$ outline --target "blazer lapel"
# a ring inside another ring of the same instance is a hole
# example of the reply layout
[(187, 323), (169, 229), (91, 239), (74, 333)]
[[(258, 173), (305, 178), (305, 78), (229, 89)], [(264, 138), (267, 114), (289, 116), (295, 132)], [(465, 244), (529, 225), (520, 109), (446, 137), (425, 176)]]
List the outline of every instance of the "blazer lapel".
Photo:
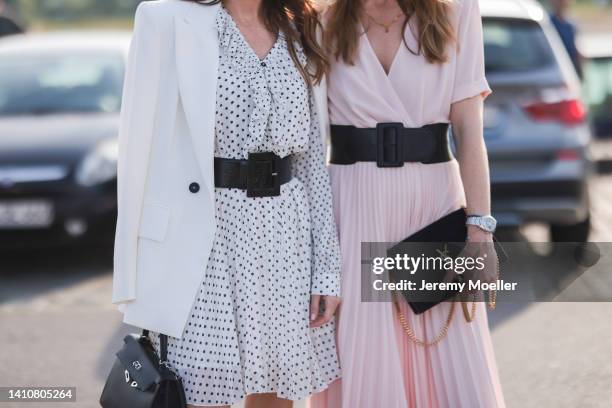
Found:
[(187, 15), (175, 15), (175, 46), (179, 91), (197, 160), (199, 164), (203, 179), (207, 186), (209, 194), (214, 198), (214, 171), (213, 164), (215, 129), (216, 91), (219, 54), (218, 36), (215, 24), (215, 18), (220, 5), (207, 6), (194, 4), (192, 12)]

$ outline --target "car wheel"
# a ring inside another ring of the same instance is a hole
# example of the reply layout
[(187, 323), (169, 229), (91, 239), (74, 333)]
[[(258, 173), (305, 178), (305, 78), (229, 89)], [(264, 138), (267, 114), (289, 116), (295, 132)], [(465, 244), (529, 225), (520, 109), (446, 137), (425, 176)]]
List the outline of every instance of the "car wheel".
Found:
[(589, 216), (585, 220), (577, 224), (569, 225), (551, 225), (550, 230), (550, 237), (552, 242), (587, 242), (591, 227)]

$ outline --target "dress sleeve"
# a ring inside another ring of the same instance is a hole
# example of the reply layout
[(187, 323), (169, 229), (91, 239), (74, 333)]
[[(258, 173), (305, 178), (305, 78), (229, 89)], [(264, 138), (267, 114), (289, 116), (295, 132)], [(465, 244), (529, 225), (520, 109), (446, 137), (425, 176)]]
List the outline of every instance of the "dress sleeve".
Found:
[(490, 94), (491, 90), (485, 77), (484, 51), (482, 22), (478, 0), (463, 0), (460, 4), (460, 8), (458, 19), (458, 28), (456, 38), (456, 45), (455, 49), (456, 55), (455, 77), (451, 103), (457, 102), (480, 94), (484, 98)]
[(325, 162), (325, 157), (319, 122), (312, 96), (310, 100), (311, 120), (308, 149), (294, 155), (293, 166), (293, 173), (306, 187), (309, 203), (310, 212), (312, 249), (311, 284), (311, 294), (334, 296), (340, 296), (340, 254), (338, 237), (332, 210), (332, 197), (329, 176)]

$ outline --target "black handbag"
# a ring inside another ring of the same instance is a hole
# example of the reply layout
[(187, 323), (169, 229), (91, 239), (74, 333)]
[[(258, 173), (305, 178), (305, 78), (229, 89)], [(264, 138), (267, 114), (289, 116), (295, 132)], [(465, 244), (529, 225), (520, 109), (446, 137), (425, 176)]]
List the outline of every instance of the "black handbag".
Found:
[(167, 360), (167, 335), (159, 334), (160, 346), (160, 356), (158, 356), (149, 338), (149, 330), (143, 330), (141, 335), (135, 334), (128, 334), (124, 339), (124, 345), (116, 354), (117, 358), (110, 372), (100, 398), (100, 403), (103, 408), (186, 408), (186, 400), (181, 378), (170, 366)]
[[(387, 250), (387, 256), (394, 258), (398, 255), (403, 256), (409, 250), (419, 252), (409, 254), (410, 256), (433, 257), (439, 257), (442, 252), (445, 256), (453, 258), (458, 256), (466, 245), (467, 230), (466, 223), (466, 211), (462, 208), (445, 216), (406, 238), (396, 245)], [(412, 290), (402, 290), (401, 294), (408, 303), (415, 314), (421, 314), (440, 303), (452, 298), (459, 292), (455, 290), (430, 290), (426, 291)], [(390, 281), (397, 283), (403, 281), (413, 281), (416, 288), (420, 288), (423, 282), (428, 283), (441, 283), (447, 274), (447, 269), (432, 267), (421, 273), (410, 274), (402, 270), (394, 269), (389, 270)], [(461, 275), (457, 275), (454, 280), (462, 280)], [(412, 245), (401, 245), (404, 243), (412, 243)]]

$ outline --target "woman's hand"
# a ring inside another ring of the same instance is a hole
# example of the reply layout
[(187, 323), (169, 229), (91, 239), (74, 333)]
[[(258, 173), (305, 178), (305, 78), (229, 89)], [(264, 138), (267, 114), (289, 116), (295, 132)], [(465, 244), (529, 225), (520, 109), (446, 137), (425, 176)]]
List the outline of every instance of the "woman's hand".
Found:
[(473, 225), (467, 225), (467, 239), (468, 243), (481, 242), (493, 242), (493, 234), (485, 231), (477, 226)]
[(331, 321), (341, 301), (340, 297), (319, 295), (311, 295), (310, 312), (310, 327), (319, 327)]
[(481, 260), (484, 267), (481, 269), (475, 268), (464, 273), (464, 280), (467, 281), (489, 283), (496, 281), (498, 274), (498, 261), (492, 234), (472, 225), (468, 225), (468, 237), (467, 244), (463, 252), (460, 256), (469, 257)]

